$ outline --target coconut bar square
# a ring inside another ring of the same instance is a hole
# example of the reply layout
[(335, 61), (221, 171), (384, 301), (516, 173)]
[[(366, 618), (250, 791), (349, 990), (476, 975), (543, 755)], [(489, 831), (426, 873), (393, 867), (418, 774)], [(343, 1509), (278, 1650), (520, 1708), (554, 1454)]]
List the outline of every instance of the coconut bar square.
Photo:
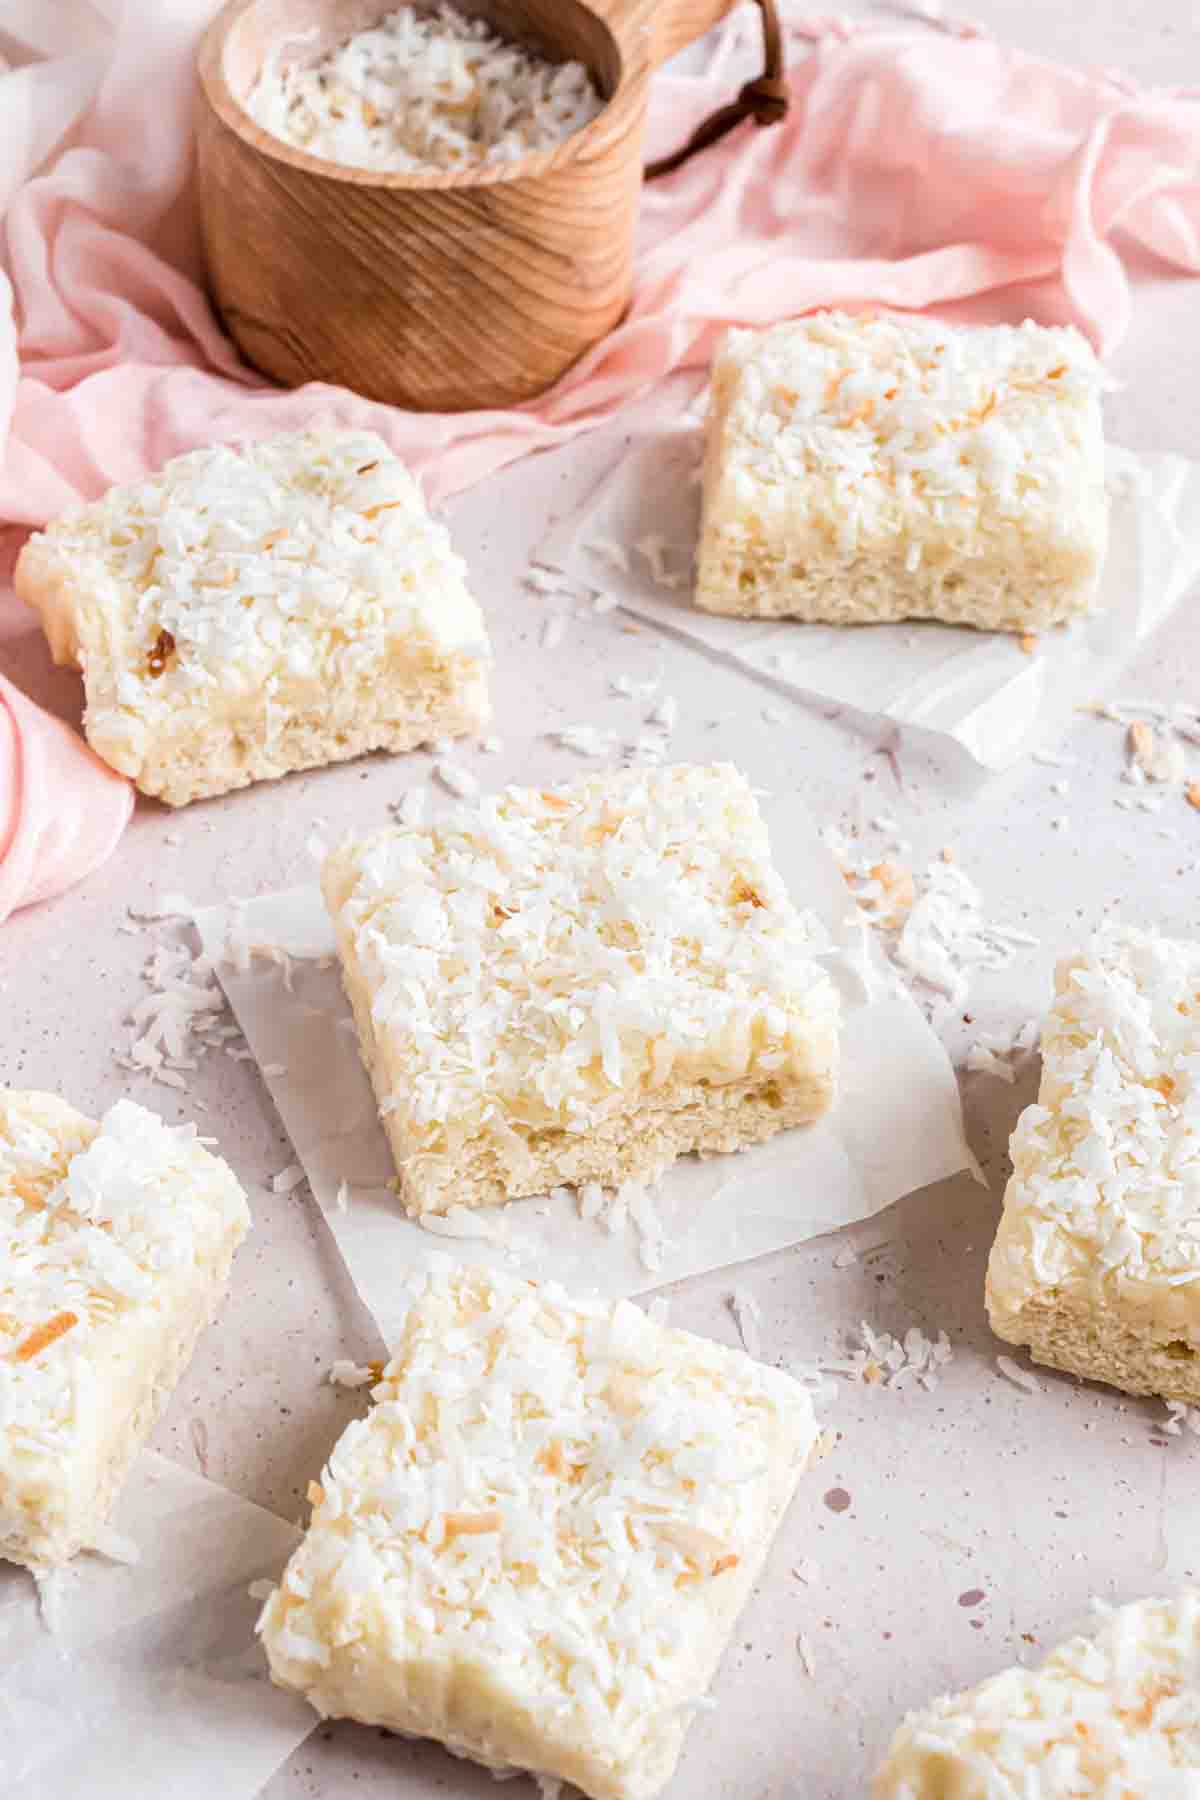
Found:
[(381, 440), (363, 432), (330, 430), (283, 436), (238, 450), (220, 446), (183, 455), (142, 483), (117, 488), (31, 537), (17, 564), (16, 591), (40, 616), (56, 661), (76, 663), (85, 675), (85, 733), (96, 752), (145, 792), (175, 805), (377, 749), (405, 751), (436, 737), (477, 731), (488, 718), (486, 628), (444, 527), (430, 518), (414, 480)]
[(609, 774), (551, 790), (508, 788), (420, 829), (392, 829), (336, 850), (324, 863), (323, 885), (361, 1045), (399, 1173), (401, 1198), (412, 1215), (545, 1192), (557, 1184), (653, 1180), (683, 1152), (731, 1151), (822, 1114), (833, 1098), (838, 1047), (839, 996), (817, 958), (828, 945), (818, 920), (797, 910), (772, 864), (767, 832), (748, 784), (732, 766), (680, 766)]
[(693, 1708), (702, 1701), (816, 1440), (809, 1394), (790, 1377), (728, 1348), (653, 1322), (632, 1303), (571, 1303), (560, 1289), (464, 1269), (440, 1269), (421, 1279), (369, 1416), (346, 1429), (311, 1496), (313, 1519), (259, 1622), (274, 1681), (302, 1693), (322, 1715), (351, 1718), (440, 1742), (497, 1770), (520, 1769), (568, 1780), (599, 1800), (648, 1800), (673, 1774)]
[(852, 625), (923, 618), (993, 630), (1034, 633), (1088, 610), (1094, 602), (1109, 531), (1100, 398), (1103, 378), (1090, 346), (1075, 330), (1024, 325), (958, 329), (927, 320), (824, 314), (759, 332), (732, 332), (715, 362), (708, 422), (696, 604), (707, 612)]
[(1074, 1800), (1082, 1796), (1159, 1800), (1195, 1793), (1200, 1767), (1200, 1594), (1187, 1589), (1177, 1597), (1103, 1609), (1096, 1634), (1076, 1636), (1055, 1648), (1037, 1668), (1012, 1667), (959, 1695), (945, 1697), (909, 1716), (898, 1730), (872, 1786), (872, 1800)]
[(251, 1222), (244, 1193), (227, 1166), (200, 1144), (192, 1127), (168, 1127), (153, 1113), (122, 1099), (97, 1124), (51, 1094), (0, 1090), (0, 1556), (35, 1567), (61, 1565), (81, 1549), (102, 1544), (106, 1520), (132, 1462), (190, 1359), (197, 1340), (224, 1297), (232, 1256)]
[(1038, 1101), (1021, 1115), (1011, 1142), (1013, 1170), (988, 1268), (987, 1303), (992, 1327), (1002, 1339), (1028, 1347), (1037, 1361), (1132, 1392), (1198, 1405), (1200, 1396), (1200, 945), (1164, 939), (1132, 928), (1107, 927), (1084, 953), (1063, 960), (1056, 973), (1056, 996), (1043, 1030), (1043, 1070)]

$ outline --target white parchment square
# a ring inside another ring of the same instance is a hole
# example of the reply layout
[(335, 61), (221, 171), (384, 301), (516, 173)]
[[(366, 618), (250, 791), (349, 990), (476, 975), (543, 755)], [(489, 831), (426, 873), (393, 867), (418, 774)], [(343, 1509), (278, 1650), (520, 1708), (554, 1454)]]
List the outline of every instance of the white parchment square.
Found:
[(261, 1606), (246, 1590), (256, 1578), (276, 1578), (300, 1534), (276, 1516), (159, 1456), (143, 1451), (130, 1473), (112, 1519), (113, 1529), (136, 1545), (142, 1559), (129, 1567), (86, 1554), (52, 1579), (49, 1629), (30, 1573), (0, 1564), (0, 1791), (7, 1800), (211, 1800), (250, 1800), (317, 1724), (305, 1702), (272, 1686), (253, 1628)]
[[(653, 1197), (664, 1242), (657, 1267), (633, 1222), (617, 1233), (581, 1216), (573, 1192), (551, 1200), (524, 1200), (473, 1215), (487, 1236), (447, 1240), (405, 1217), (388, 1183), (394, 1170), (333, 958), (333, 933), (315, 886), (196, 914), (204, 952), (218, 957), (231, 936), (284, 949), (288, 963), (254, 955), (243, 968), (224, 960), (218, 974), (259, 1066), (285, 1070), (263, 1077), (355, 1283), (388, 1342), (402, 1317), (401, 1285), (408, 1272), (448, 1249), (467, 1262), (560, 1280), (571, 1292), (630, 1295), (775, 1251), (870, 1216), (907, 1194), (968, 1165), (957, 1086), (948, 1056), (913, 1000), (887, 972), (811, 819), (793, 798), (764, 806), (778, 868), (798, 902), (819, 914), (836, 948), (828, 960), (845, 1003), (839, 1099), (827, 1118), (734, 1156), (680, 1159)], [(342, 1183), (349, 1189), (344, 1207), (337, 1203)]]

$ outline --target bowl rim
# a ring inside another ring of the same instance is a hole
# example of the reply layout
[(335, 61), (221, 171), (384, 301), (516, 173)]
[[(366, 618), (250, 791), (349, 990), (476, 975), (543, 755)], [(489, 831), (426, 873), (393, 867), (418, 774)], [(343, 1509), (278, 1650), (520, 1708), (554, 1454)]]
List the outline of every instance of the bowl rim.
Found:
[(616, 84), (596, 117), (558, 143), (506, 162), (482, 164), (476, 169), (418, 172), (382, 171), (337, 162), (294, 147), (259, 124), (233, 90), (224, 72), (226, 42), (241, 20), (261, 0), (227, 0), (203, 34), (197, 53), (197, 69), (201, 94), (222, 123), (252, 149), (299, 172), (348, 186), (386, 191), (447, 191), (497, 186), (542, 175), (581, 158), (594, 148), (595, 140), (627, 125), (622, 113), (628, 113), (648, 86), (648, 58), (633, 66), (625, 48), (605, 17), (581, 1), (610, 39), (618, 64)]

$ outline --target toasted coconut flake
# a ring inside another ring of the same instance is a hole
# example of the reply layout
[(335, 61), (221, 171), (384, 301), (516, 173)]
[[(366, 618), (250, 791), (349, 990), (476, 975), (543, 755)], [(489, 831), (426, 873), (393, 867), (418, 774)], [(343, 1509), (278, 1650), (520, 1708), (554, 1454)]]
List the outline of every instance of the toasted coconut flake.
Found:
[(485, 1535), (501, 1530), (502, 1521), (499, 1510), (493, 1509), (482, 1513), (471, 1513), (463, 1511), (448, 1513), (444, 1516), (444, 1536), (448, 1541), (460, 1536)]
[(17, 1347), (13, 1354), (18, 1362), (27, 1362), (36, 1357), (78, 1325), (79, 1319), (75, 1311), (63, 1310), (32, 1331)]

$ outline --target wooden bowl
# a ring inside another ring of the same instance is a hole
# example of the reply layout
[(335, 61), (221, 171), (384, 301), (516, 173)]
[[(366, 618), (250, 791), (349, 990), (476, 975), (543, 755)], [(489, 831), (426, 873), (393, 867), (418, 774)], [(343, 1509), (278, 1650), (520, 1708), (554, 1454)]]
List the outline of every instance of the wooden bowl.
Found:
[(457, 0), (463, 11), (487, 18), (497, 31), (558, 59), (577, 59), (587, 65), (607, 103), (596, 119), (562, 143), (517, 161), (463, 172), (411, 175), (350, 168), (290, 147), (258, 126), (243, 105), (269, 49), (315, 27), (318, 35), (302, 46), (307, 61), (390, 11), (387, 0), (230, 0), (206, 33), (199, 57), (198, 182), (202, 228), (213, 298), (231, 335), (252, 365), (288, 386), (320, 379), (405, 408), (439, 411), (511, 406), (542, 392), (620, 319), (630, 296), (634, 225), (642, 183), (642, 143), (649, 78), (657, 65), (731, 11), (733, 0)]

